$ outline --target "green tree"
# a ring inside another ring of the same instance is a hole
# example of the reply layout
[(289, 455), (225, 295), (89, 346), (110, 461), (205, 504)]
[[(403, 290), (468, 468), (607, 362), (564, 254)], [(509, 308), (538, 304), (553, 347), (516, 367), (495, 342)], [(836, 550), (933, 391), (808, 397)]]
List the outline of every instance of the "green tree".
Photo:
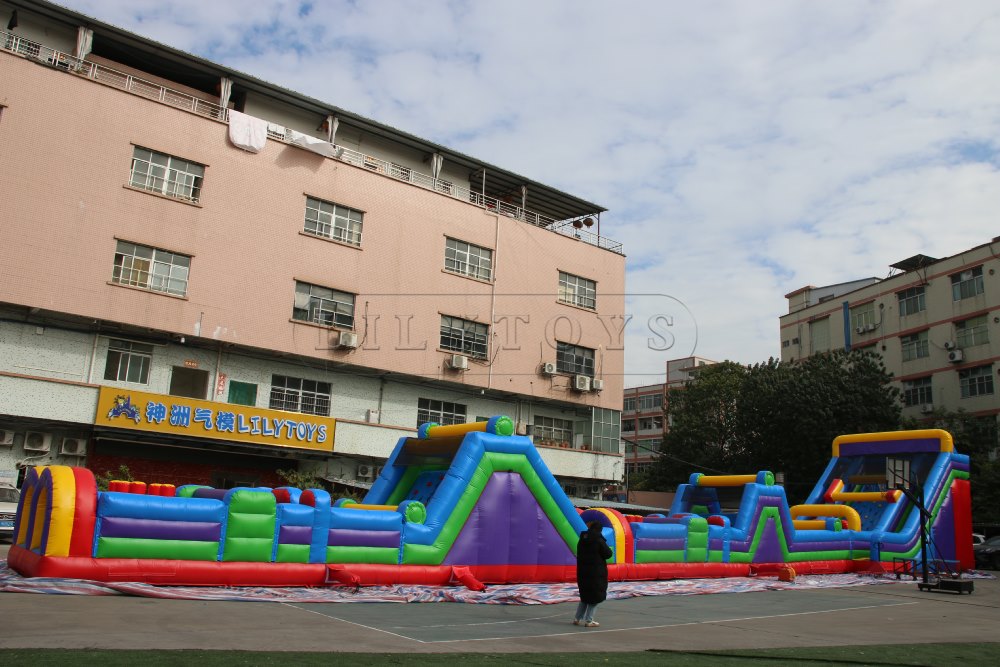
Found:
[(794, 362), (769, 361), (749, 366), (726, 362), (703, 369), (683, 390), (671, 392), (668, 409), (671, 426), (665, 438), (664, 449), (648, 479), (649, 487), (671, 491), (692, 472), (748, 474), (765, 469), (784, 473), (791, 500), (805, 497), (829, 461), (833, 439), (840, 434), (892, 430), (900, 428), (899, 391), (891, 385), (891, 377), (878, 355), (860, 351), (837, 351)]

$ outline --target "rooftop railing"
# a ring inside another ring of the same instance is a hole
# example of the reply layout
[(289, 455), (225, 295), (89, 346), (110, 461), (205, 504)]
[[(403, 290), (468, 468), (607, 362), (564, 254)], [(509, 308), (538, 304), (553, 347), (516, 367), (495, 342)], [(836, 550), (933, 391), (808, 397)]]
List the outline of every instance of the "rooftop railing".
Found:
[[(429, 190), (464, 201), (481, 208), (552, 231), (619, 254), (623, 254), (623, 244), (606, 237), (573, 226), (567, 221), (554, 219), (473, 190), (469, 187), (419, 172), (407, 167), (344, 147), (334, 145), (335, 159)], [(195, 96), (83, 59), (78, 58), (8, 32), (0, 31), (0, 49), (10, 52), (123, 91), (222, 122), (228, 122), (228, 109)], [(288, 129), (270, 122), (267, 135), (270, 139), (288, 143)]]

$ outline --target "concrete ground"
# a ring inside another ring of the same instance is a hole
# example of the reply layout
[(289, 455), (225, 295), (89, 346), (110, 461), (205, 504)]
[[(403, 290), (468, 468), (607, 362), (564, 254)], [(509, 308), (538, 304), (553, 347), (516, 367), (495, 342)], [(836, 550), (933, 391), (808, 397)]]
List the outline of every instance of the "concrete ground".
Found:
[[(0, 593), (1, 648), (227, 649), (231, 650), (328, 651), (383, 653), (630, 651), (650, 649), (695, 650), (929, 642), (1000, 642), (1000, 579), (979, 579), (972, 594), (920, 592), (914, 582), (838, 589), (774, 591), (686, 596), (661, 596), (607, 601), (597, 609), (598, 628), (587, 629), (571, 625), (575, 603), (526, 606), (461, 604), (210, 602), (136, 598)], [(1, 545), (0, 558), (5, 558), (7, 545)]]

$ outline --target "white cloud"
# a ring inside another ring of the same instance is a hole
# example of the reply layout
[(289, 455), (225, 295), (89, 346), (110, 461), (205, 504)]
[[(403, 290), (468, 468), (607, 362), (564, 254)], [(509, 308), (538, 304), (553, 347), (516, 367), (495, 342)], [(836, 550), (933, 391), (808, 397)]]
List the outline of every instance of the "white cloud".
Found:
[[(698, 355), (753, 363), (779, 353), (778, 318), (787, 308), (782, 295), (806, 284), (824, 284), (886, 274), (890, 263), (919, 252), (942, 257), (986, 241), (996, 233), (991, 214), (1000, 208), (999, 141), (1000, 131), (1000, 7), (988, 0), (959, 2), (716, 2), (642, 1), (623, 3), (568, 0), (330, 2), (147, 0), (61, 0), (64, 4), (106, 21), (438, 142), (605, 205), (601, 232), (626, 243), (629, 291), (672, 295), (689, 306), (698, 324)], [(661, 373), (665, 360), (688, 352), (648, 350), (645, 330), (630, 334), (627, 372)]]

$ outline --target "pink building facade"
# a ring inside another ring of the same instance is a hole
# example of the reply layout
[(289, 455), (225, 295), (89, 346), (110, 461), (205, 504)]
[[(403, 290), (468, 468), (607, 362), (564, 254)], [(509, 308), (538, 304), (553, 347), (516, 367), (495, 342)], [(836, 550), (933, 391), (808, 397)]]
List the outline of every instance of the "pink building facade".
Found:
[[(80, 461), (100, 473), (124, 465), (156, 482), (271, 485), (277, 469), (290, 469), (360, 486), (372, 480), (397, 438), (426, 420), (447, 424), (507, 413), (535, 438), (553, 472), (569, 485), (595, 485), (620, 479), (623, 469), (619, 437), (624, 351), (614, 322), (624, 314), (624, 257), (621, 245), (599, 234), (602, 207), (386, 126), (44, 3), (0, 3), (0, 17), (18, 9), (18, 26), (0, 33), (0, 138), (4, 146), (0, 193), (5, 203), (0, 231), (0, 442), (0, 479), (28, 463)], [(135, 393), (139, 419), (108, 419), (107, 401)], [(294, 415), (329, 434), (321, 445), (296, 438)], [(252, 438), (270, 425), (275, 440)]]

